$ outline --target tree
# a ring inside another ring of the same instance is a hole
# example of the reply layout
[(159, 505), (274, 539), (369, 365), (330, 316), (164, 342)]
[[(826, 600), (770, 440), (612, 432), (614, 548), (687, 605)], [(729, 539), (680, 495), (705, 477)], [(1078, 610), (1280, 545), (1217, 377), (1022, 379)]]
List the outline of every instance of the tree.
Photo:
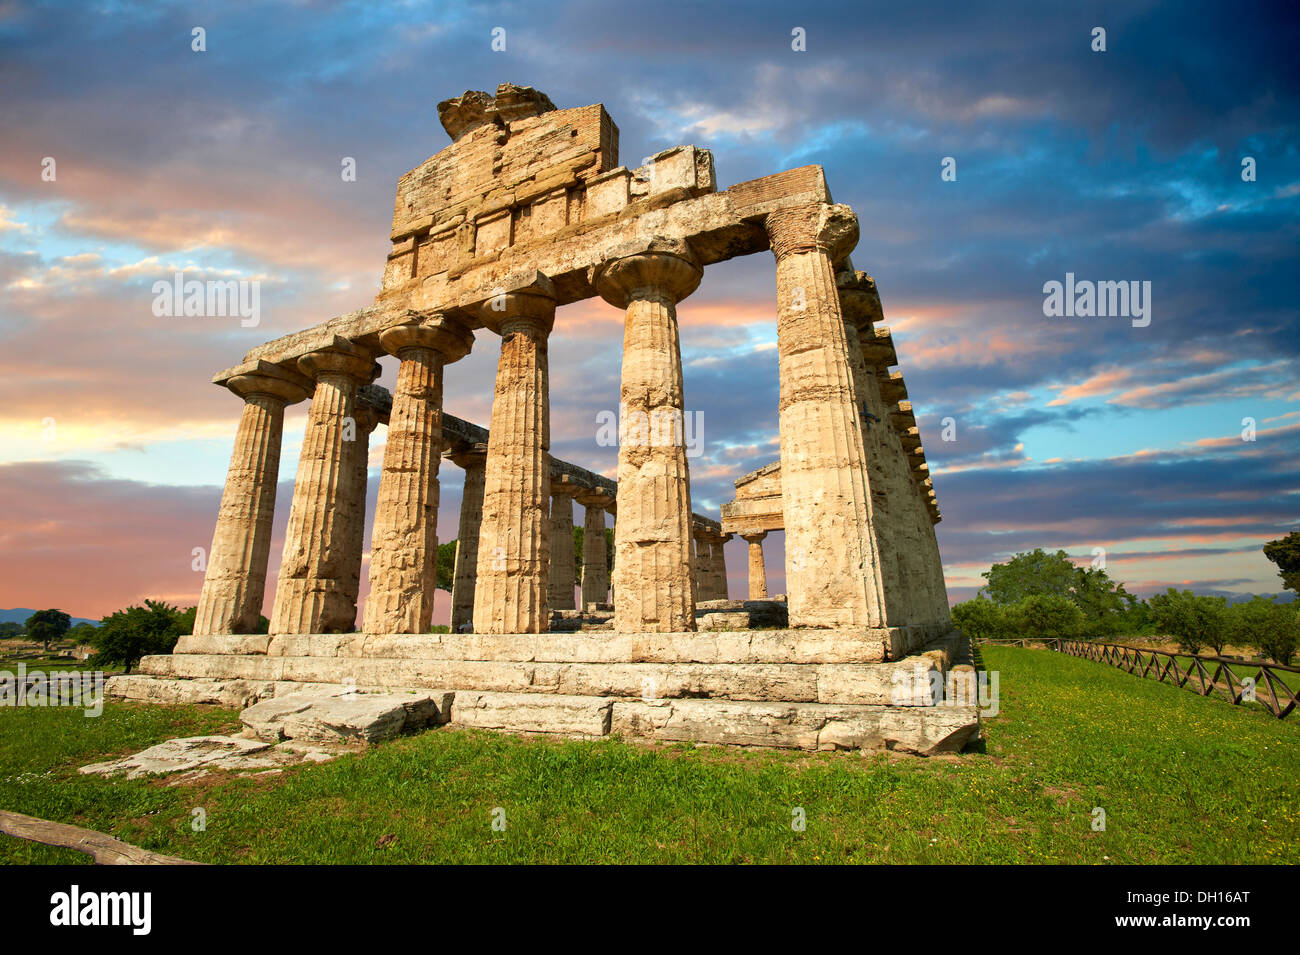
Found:
[(1229, 607), (1229, 629), (1234, 645), (1254, 647), (1278, 663), (1289, 664), (1300, 640), (1300, 615), (1295, 604), (1280, 604), (1267, 597), (1257, 595), (1248, 600)]
[(83, 621), (72, 627), (68, 635), (75, 645), (79, 646), (84, 645), (89, 645), (91, 637), (96, 629), (94, 625)]
[(56, 609), (48, 609), (35, 612), (27, 620), (24, 627), (27, 640), (42, 642), (45, 653), (49, 651), (51, 642), (62, 638), (70, 629), (71, 619), (68, 614)]
[(1085, 615), (1075, 602), (1067, 596), (1055, 594), (1033, 594), (1025, 597), (1007, 611), (1013, 631), (1025, 637), (1047, 639), (1076, 637), (1080, 632), (1085, 623)]
[(92, 644), (96, 650), (93, 661), (97, 666), (121, 664), (128, 674), (144, 655), (169, 653), (175, 646), (178, 638), (184, 631), (184, 613), (162, 601), (146, 600), (144, 607), (132, 606), (103, 618), (93, 637)]
[(1263, 551), (1267, 558), (1278, 566), (1278, 572), (1286, 588), (1294, 592), (1300, 592), (1300, 531), (1294, 531), (1282, 538), (1264, 544)]
[(987, 582), (982, 590), (993, 602), (1005, 606), (1016, 604), (1026, 596), (1037, 595), (1069, 596), (1073, 590), (1078, 570), (1063, 549), (1051, 555), (1038, 548), (1031, 552), (1017, 554), (1007, 562), (993, 565), (982, 575)]
[(1151, 598), (1150, 605), (1155, 622), (1167, 634), (1177, 639), (1180, 647), (1185, 653), (1195, 654), (1205, 647), (1212, 647), (1218, 655), (1230, 636), (1228, 621), (1228, 606), (1225, 597), (1198, 595), (1189, 590), (1183, 592), (1169, 587), (1165, 594), (1157, 594)]
[[(981, 593), (986, 595), (996, 604), (1006, 607), (1018, 606), (1027, 596), (1058, 597), (1072, 601), (1084, 615), (1079, 630), (1093, 636), (1117, 632), (1125, 623), (1127, 614), (1137, 602), (1137, 598), (1127, 592), (1122, 584), (1111, 579), (1103, 568), (1077, 566), (1063, 549), (1051, 555), (1039, 548), (1033, 551), (1018, 554), (1005, 563), (995, 564), (984, 574), (986, 584)], [(1040, 608), (1051, 606), (1059, 608), (1059, 604), (1035, 604)]]
[(436, 581), (436, 588), (451, 594), (455, 576), (455, 562), (458, 540), (454, 539), (447, 542), (439, 544), (437, 558)]

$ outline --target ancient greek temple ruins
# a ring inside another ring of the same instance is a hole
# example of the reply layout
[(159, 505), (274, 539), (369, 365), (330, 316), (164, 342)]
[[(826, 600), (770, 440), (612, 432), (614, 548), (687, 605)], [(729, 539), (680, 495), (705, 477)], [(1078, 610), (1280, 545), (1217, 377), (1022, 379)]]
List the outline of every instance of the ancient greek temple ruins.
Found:
[[(400, 178), (382, 289), (373, 305), (263, 344), (213, 379), (244, 402), (194, 627), (172, 654), (145, 658), (138, 674), (113, 679), (110, 692), (129, 698), (291, 708), (313, 694), (403, 698), (423, 722), (516, 731), (826, 749), (893, 749), (921, 753), (958, 749), (979, 732), (976, 708), (949, 692), (958, 636), (952, 630), (934, 525), (941, 519), (919, 434), (873, 280), (850, 261), (860, 226), (851, 208), (833, 202), (821, 166), (805, 166), (717, 190), (712, 153), (689, 145), (667, 149), (634, 170), (619, 164), (619, 130), (601, 104), (558, 110), (542, 92), (509, 84), (442, 102), (437, 112), (453, 142)], [(776, 260), (780, 459), (741, 479), (718, 521), (692, 512), (677, 309), (715, 262), (770, 250)], [(616, 481), (550, 456), (548, 346), (558, 306), (596, 297), (624, 313), (620, 417)], [(267, 579), (284, 410), (310, 401), (277, 581), (268, 634), (256, 634)], [(464, 470), (450, 633), (433, 633), (440, 468)], [(500, 349), (487, 428), (443, 414), (444, 370), (476, 347)], [(364, 541), (368, 438), (380, 422), (388, 429), (371, 538)], [(723, 545), (734, 534), (749, 544), (749, 600), (728, 600)], [(767, 597), (763, 537), (784, 531), (786, 596)], [(574, 599), (573, 502), (585, 515), (581, 602)], [(372, 384), (388, 355), (399, 365), (393, 393)], [(605, 515), (614, 517), (613, 570), (606, 575)], [(368, 597), (358, 606), (362, 566), (370, 579)]]

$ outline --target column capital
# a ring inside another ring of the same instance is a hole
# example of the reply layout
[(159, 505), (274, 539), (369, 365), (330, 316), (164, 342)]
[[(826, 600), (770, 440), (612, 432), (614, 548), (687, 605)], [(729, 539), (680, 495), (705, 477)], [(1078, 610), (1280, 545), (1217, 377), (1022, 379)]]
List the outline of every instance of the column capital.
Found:
[(231, 378), (224, 383), (233, 393), (246, 400), (256, 396), (265, 396), (278, 399), (287, 404), (298, 402), (309, 396), (314, 389), (314, 381), (309, 377), (300, 373), (295, 369), (290, 369), (268, 362), (259, 362), (256, 370)]
[(330, 345), (302, 356), (298, 360), (299, 370), (315, 379), (327, 374), (340, 375), (351, 379), (358, 384), (369, 383), (379, 376), (380, 369), (371, 352), (340, 336), (336, 336), (334, 342)]
[(379, 336), (380, 343), (386, 352), (401, 358), (405, 349), (420, 348), (430, 349), (440, 354), (444, 363), (451, 363), (459, 360), (470, 353), (474, 340), (473, 332), (460, 322), (441, 313), (434, 312), (422, 314), (411, 322), (384, 330)]
[(675, 305), (696, 290), (704, 272), (685, 241), (655, 238), (644, 248), (624, 253), (617, 252), (596, 269), (595, 282), (598, 293), (608, 304), (625, 309), (632, 300), (661, 297), (668, 300), (668, 304)]
[(553, 497), (563, 497), (576, 498), (584, 490), (583, 486), (574, 482), (572, 476), (567, 474), (552, 475), (550, 489)]
[(506, 277), (499, 286), (490, 290), (489, 297), (472, 309), (485, 326), (503, 336), (519, 332), (536, 337), (548, 336), (554, 323), (557, 296), (553, 282), (539, 270)]
[(764, 221), (773, 252), (778, 262), (796, 252), (822, 251), (833, 261), (840, 261), (856, 246), (859, 236), (858, 219), (848, 205), (815, 203), (778, 210), (768, 214)]
[(746, 541), (752, 544), (754, 543), (758, 543), (765, 539), (769, 532), (765, 530), (763, 531), (742, 533), (740, 536)]
[(844, 318), (856, 327), (865, 336), (874, 323), (883, 321), (883, 311), (874, 279), (863, 271), (842, 271), (835, 277)]
[(877, 368), (877, 377), (879, 381), (881, 396), (886, 403), (893, 404), (900, 403), (908, 399), (908, 394), (901, 370), (891, 372), (886, 368)]
[(486, 444), (477, 444), (472, 446), (455, 448), (447, 451), (444, 456), (463, 469), (468, 469), (475, 466), (481, 466), (486, 462), (487, 448)]
[(615, 498), (594, 489), (582, 489), (576, 496), (579, 503), (590, 509), (607, 510), (615, 503)]

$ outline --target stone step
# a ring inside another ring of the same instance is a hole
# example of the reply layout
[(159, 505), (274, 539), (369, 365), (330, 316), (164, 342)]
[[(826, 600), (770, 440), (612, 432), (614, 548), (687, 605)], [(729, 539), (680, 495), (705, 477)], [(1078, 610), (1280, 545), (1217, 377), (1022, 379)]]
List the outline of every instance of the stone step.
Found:
[(979, 734), (979, 719), (976, 707), (945, 705), (929, 708), (778, 703), (708, 700), (675, 700), (650, 703), (579, 695), (537, 695), (468, 691), (456, 692), (450, 726), (587, 737), (611, 734), (667, 742), (691, 742), (806, 750), (885, 750), (924, 755), (959, 751)]
[(431, 660), (602, 663), (630, 662), (663, 663), (870, 663), (899, 660), (941, 635), (934, 628), (918, 627), (901, 628), (815, 629), (658, 633), (616, 633), (472, 634), (367, 635), (358, 633), (315, 635), (221, 635), (181, 636), (175, 654), (260, 654), (289, 657), (375, 657)]
[[(409, 658), (236, 656), (213, 654), (179, 654), (145, 657), (140, 664), (141, 675), (203, 681), (241, 681), (250, 687), (286, 682), (386, 687), (462, 688), (493, 692), (635, 698), (642, 699), (716, 698), (737, 700), (911, 706), (934, 706), (943, 696), (944, 653), (935, 650), (894, 663), (863, 664), (605, 663), (552, 663), (465, 661)], [(147, 686), (143, 692), (158, 692)]]

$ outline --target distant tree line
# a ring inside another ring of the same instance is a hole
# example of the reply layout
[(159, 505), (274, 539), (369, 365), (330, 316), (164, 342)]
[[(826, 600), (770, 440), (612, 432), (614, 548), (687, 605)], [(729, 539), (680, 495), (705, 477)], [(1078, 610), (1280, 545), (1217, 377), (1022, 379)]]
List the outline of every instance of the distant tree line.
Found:
[[(1257, 595), (1246, 601), (1230, 605), (1226, 598), (1170, 588), (1146, 601), (1126, 591), (1123, 584), (1112, 580), (1103, 568), (1077, 566), (1062, 549), (1051, 555), (1041, 549), (1019, 554), (982, 574), (986, 582), (976, 597), (953, 606), (953, 622), (971, 638), (1099, 638), (1166, 635), (1176, 640), (1183, 653), (1198, 653), (1209, 649), (1220, 655), (1225, 646), (1249, 647), (1279, 663), (1289, 664), (1300, 644), (1300, 604)], [(1265, 555), (1277, 565), (1286, 588), (1295, 591), (1300, 583), (1300, 531), (1264, 546)]]

